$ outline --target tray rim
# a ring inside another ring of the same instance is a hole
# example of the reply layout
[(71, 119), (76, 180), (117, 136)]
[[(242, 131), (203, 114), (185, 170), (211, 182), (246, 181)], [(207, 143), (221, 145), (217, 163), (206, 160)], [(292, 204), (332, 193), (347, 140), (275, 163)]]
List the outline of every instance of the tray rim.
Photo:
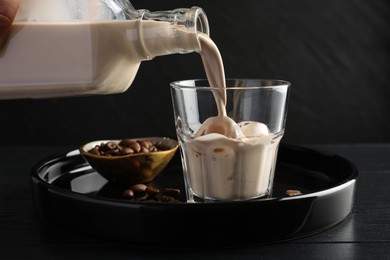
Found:
[[(358, 175), (356, 166), (344, 158), (333, 153), (325, 152), (326, 156), (337, 157), (343, 161), (336, 161), (336, 167), (340, 166), (348, 171), (347, 175), (330, 183), (329, 188), (314, 192), (292, 197), (276, 197), (253, 201), (226, 202), (214, 203), (186, 203), (136, 202), (123, 201), (74, 192), (62, 187), (51, 185), (38, 176), (34, 177), (34, 171), (39, 166), (44, 167), (46, 161), (60, 160), (59, 155), (47, 157), (39, 162), (32, 170), (32, 185), (34, 209), (41, 223), (50, 227), (70, 233), (92, 238), (129, 243), (136, 246), (166, 248), (219, 248), (249, 246), (273, 244), (298, 239), (316, 234), (330, 229), (349, 219), (352, 214), (355, 204), (356, 182)], [(289, 145), (285, 155), (290, 155), (298, 149), (303, 153), (307, 152), (314, 157), (324, 155), (324, 151)], [(191, 236), (184, 240), (177, 241), (177, 236), (185, 236), (189, 230), (193, 234), (203, 235), (206, 228), (209, 236), (200, 242)], [(208, 222), (199, 221), (198, 216), (203, 214), (213, 214), (214, 221)], [(163, 233), (167, 238), (162, 244), (160, 238), (147, 235), (156, 232)], [(293, 157), (291, 161), (287, 159), (286, 164), (293, 163), (296, 159), (299, 166), (304, 162), (298, 157)], [(227, 235), (226, 225), (229, 225), (229, 231), (239, 235), (234, 238)], [(61, 155), (77, 156), (77, 152), (72, 151)], [(137, 231), (134, 226), (131, 221), (137, 221)], [(332, 213), (324, 215), (324, 211), (329, 209)], [(154, 221), (157, 212), (160, 221)], [(327, 174), (333, 175), (332, 171), (326, 170)], [(307, 165), (310, 174), (312, 165)], [(237, 225), (231, 225), (234, 221), (239, 221)], [(191, 223), (186, 229), (179, 228), (187, 225)], [(252, 225), (256, 220), (258, 224)], [(264, 214), (265, 210), (269, 213)]]

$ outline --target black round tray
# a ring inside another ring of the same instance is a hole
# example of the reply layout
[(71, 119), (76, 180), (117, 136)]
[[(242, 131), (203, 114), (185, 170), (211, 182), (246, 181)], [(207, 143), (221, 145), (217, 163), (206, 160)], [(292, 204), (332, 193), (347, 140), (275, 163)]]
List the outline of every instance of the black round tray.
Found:
[[(181, 203), (143, 202), (131, 202), (121, 196), (125, 186), (108, 182), (93, 170), (76, 149), (66, 154), (45, 158), (32, 169), (32, 182), (34, 205), (37, 214), (42, 221), (59, 228), (78, 234), (148, 246), (183, 246), (187, 247), (206, 246), (224, 246), (274, 243), (310, 235), (330, 228), (344, 220), (351, 212), (353, 208), (355, 185), (358, 175), (356, 167), (349, 161), (335, 154), (291, 145), (281, 144), (278, 156), (273, 194), (272, 198), (242, 202), (202, 203), (186, 203), (180, 158), (178, 152), (164, 171), (153, 181), (155, 186), (177, 188), (182, 190)], [(303, 195), (293, 196), (286, 195), (286, 190), (299, 190)]]

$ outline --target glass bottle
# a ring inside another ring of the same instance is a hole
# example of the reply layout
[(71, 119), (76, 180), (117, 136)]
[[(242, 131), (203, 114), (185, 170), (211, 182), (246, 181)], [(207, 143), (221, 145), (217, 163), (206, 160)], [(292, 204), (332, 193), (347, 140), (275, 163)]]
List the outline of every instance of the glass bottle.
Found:
[(209, 28), (206, 14), (200, 7), (182, 8), (173, 10), (152, 12), (144, 9), (135, 9), (128, 0), (21, 0), (21, 4), (14, 22), (7, 38), (0, 50), (0, 99), (43, 98), (118, 93), (126, 91), (132, 82), (142, 61), (150, 60), (158, 56), (180, 53), (198, 52), (200, 48), (198, 38), (199, 34), (209, 35)]

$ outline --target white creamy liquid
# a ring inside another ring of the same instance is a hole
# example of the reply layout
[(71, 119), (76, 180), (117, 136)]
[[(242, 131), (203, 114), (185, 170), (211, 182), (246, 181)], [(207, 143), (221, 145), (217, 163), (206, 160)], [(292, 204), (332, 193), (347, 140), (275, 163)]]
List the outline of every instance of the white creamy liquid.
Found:
[(187, 163), (188, 182), (196, 196), (203, 198), (217, 200), (245, 200), (264, 196), (268, 193), (269, 184), (273, 177), (274, 170), (273, 168), (280, 137), (274, 140), (273, 135), (267, 135), (240, 140), (229, 138), (219, 134), (208, 134), (197, 138), (184, 144), (185, 158), (192, 163)]
[(244, 122), (237, 124), (226, 115), (226, 107), (225, 77), (222, 59), (217, 48), (212, 40), (208, 36), (200, 35), (201, 55), (209, 82), (211, 87), (220, 89), (213, 92), (218, 109), (218, 115), (207, 119), (197, 131), (194, 139), (186, 140), (182, 143), (187, 175), (187, 181), (194, 194), (200, 198), (214, 200), (246, 200), (266, 196), (269, 192), (270, 183), (273, 179), (275, 161), (281, 135), (277, 136), (269, 132), (266, 125), (256, 122)]
[(21, 22), (14, 23), (7, 41), (0, 51), (0, 99), (23, 98), (37, 98), (94, 94), (119, 93), (124, 91), (131, 85), (140, 65), (141, 61), (150, 59), (155, 56), (174, 53), (181, 48), (196, 49), (197, 42), (192, 40), (194, 35), (179, 29), (175, 30), (181, 41), (173, 40), (172, 33), (172, 26), (167, 22), (131, 20), (119, 20), (103, 22), (78, 22), (56, 23), (34, 22), (25, 23)]

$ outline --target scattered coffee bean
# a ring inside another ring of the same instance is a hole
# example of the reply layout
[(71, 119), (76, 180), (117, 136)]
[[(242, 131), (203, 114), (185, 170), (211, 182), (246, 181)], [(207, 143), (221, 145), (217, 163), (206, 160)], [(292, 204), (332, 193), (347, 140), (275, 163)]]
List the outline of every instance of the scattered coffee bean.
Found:
[(286, 195), (291, 196), (303, 195), (302, 194), (302, 192), (298, 190), (286, 190)]
[(122, 193), (123, 197), (128, 198), (132, 198), (134, 197), (134, 193), (132, 189), (128, 189), (126, 190)]
[(158, 189), (154, 187), (148, 186), (146, 189), (146, 191), (149, 195), (154, 196), (158, 194), (160, 192), (159, 189)]
[(141, 193), (146, 192), (147, 186), (144, 184), (137, 184), (133, 185), (130, 189), (134, 191), (135, 194), (137, 194)]
[(179, 189), (169, 188), (165, 188), (161, 190), (161, 194), (162, 192), (163, 194), (174, 198), (178, 198), (179, 194), (180, 196), (180, 191)]
[(180, 189), (169, 188), (159, 189), (152, 186), (148, 186), (144, 184), (134, 184), (130, 189), (126, 189), (122, 194), (123, 197), (129, 199), (133, 201), (157, 202), (172, 203), (181, 203), (178, 199), (180, 193)]

